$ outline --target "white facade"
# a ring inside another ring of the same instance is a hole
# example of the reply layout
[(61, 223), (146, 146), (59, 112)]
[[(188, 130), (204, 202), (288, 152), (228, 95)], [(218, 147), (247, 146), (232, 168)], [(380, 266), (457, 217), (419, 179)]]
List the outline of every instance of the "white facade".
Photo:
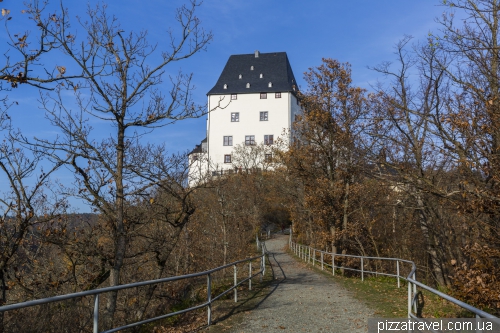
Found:
[[(208, 95), (208, 104), (209, 110), (219, 105), (225, 106), (225, 101), (230, 101), (226, 108), (217, 108), (209, 113), (207, 123), (208, 154), (212, 167), (216, 166), (219, 169), (230, 169), (238, 166), (232, 164), (233, 159), (228, 160), (227, 155), (232, 156), (233, 147), (238, 144), (249, 145), (249, 136), (254, 138), (253, 144), (261, 144), (267, 139), (266, 145), (275, 141), (282, 135), (284, 131), (289, 129), (300, 109), (296, 98), (292, 93), (286, 92), (266, 93), (266, 98), (261, 98), (262, 93), (240, 94), (232, 94), (233, 100), (230, 95)], [(234, 114), (237, 113), (237, 119)]]

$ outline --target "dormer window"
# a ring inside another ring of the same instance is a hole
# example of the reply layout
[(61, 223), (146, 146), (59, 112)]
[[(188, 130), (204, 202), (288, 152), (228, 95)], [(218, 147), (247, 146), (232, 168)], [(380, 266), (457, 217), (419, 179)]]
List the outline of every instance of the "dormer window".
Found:
[(242, 79), (242, 74), (239, 74), (239, 79)]
[(254, 70), (254, 66), (252, 66), (251, 65), (250, 70)]
[(246, 86), (246, 88), (250, 88), (250, 83), (247, 83)]
[(263, 74), (261, 72), (260, 77), (261, 78), (263, 78)]
[(223, 89), (227, 89), (227, 84), (224, 84), (223, 87)]
[(269, 82), (268, 85), (268, 87), (272, 87), (272, 82)]

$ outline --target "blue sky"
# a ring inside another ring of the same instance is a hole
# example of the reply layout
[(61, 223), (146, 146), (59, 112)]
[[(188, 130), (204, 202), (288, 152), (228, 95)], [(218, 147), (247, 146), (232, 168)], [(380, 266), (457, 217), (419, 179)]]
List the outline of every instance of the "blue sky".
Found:
[[(439, 26), (434, 20), (446, 9), (436, 0), (409, 1), (405, 0), (342, 0), (281, 1), (275, 0), (206, 0), (196, 13), (206, 30), (212, 31), (214, 38), (206, 50), (169, 68), (168, 72), (173, 74), (180, 70), (194, 73), (195, 101), (200, 104), (206, 104), (206, 94), (216, 82), (228, 58), (232, 54), (284, 51), (288, 54), (295, 76), (301, 88), (305, 89), (303, 74), (308, 68), (320, 65), (323, 57), (351, 63), (354, 84), (368, 89), (381, 76), (366, 68), (394, 58), (394, 46), (405, 34), (414, 36), (416, 40), (424, 40), (430, 31), (437, 31)], [(108, 1), (108, 10), (118, 18), (125, 32), (147, 30), (151, 43), (157, 43), (160, 50), (166, 41), (167, 28), (177, 28), (174, 18), (175, 8), (186, 2), (179, 0), (145, 0), (140, 2), (128, 0)], [(37, 90), (21, 87), (9, 93), (9, 98), (20, 103), (10, 111), (15, 127), (20, 127), (26, 135), (44, 137), (56, 135), (57, 131), (44, 121), (43, 111), (38, 108)], [(172, 153), (191, 149), (205, 137), (206, 117), (198, 119), (186, 120), (173, 125), (157, 129), (146, 138), (152, 142), (165, 142)], [(20, 33), (25, 27), (17, 25), (22, 7), (19, 0), (4, 0), (0, 6), (10, 10), (13, 18), (9, 23), (13, 30), (18, 29)], [(70, 15), (85, 17), (85, 1), (64, 1), (64, 6), (68, 8)], [(7, 50), (5, 32), (1, 31), (0, 39), (2, 54)], [(106, 128), (100, 127), (100, 131), (106, 132)]]

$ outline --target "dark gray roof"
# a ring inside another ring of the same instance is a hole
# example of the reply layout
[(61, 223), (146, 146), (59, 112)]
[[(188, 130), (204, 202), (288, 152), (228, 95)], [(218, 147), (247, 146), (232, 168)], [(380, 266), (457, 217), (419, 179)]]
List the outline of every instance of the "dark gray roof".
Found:
[(194, 149), (190, 152), (187, 154), (190, 155), (196, 153), (201, 153), (202, 151), (201, 145), (196, 145)]
[[(275, 53), (262, 53), (256, 58), (255, 53), (251, 54), (233, 55), (230, 56), (215, 86), (209, 91), (207, 95), (218, 94), (246, 93), (273, 92), (298, 92), (298, 87), (287, 56), (286, 52), (277, 52)], [(268, 87), (269, 82), (272, 82), (272, 87)], [(250, 88), (246, 88), (247, 83), (250, 83)], [(223, 89), (225, 84), (227, 84), (227, 89)], [(259, 78), (261, 73), (264, 78)], [(239, 80), (239, 74), (243, 76)], [(253, 65), (253, 70), (250, 69)]]
[(207, 138), (203, 139), (199, 145), (196, 145), (194, 149), (190, 152), (187, 154), (190, 155), (196, 153), (202, 153), (203, 149), (202, 148), (203, 143), (206, 143), (207, 142)]

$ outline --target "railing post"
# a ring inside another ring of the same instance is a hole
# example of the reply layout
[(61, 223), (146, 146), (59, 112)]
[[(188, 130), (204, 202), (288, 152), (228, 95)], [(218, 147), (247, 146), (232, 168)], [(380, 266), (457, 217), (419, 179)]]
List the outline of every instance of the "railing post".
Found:
[(364, 268), (363, 257), (361, 257), (361, 278), (363, 282), (364, 280)]
[(334, 263), (335, 256), (333, 252), (332, 253), (332, 275), (335, 276), (335, 261)]
[(315, 266), (315, 249), (313, 249), (313, 257), (312, 258), (313, 266)]
[(400, 276), (399, 260), (396, 260), (397, 266), (397, 280), (398, 288), (400, 288), (400, 279), (399, 274)]
[(235, 265), (233, 265), (234, 273), (234, 302), (237, 302), (237, 266)]
[[(415, 297), (417, 293), (417, 288), (416, 284), (413, 284), (413, 297)], [(417, 302), (414, 302), (414, 312), (417, 313)], [(417, 281), (416, 280), (416, 270), (413, 275), (413, 280)]]
[(265, 267), (265, 257), (266, 259), (265, 255), (265, 251), (263, 246), (262, 250), (263, 262), (263, 271), (262, 275), (264, 276), (266, 268)]
[(264, 267), (264, 256), (262, 255), (261, 254), (260, 270), (260, 281), (261, 283), (263, 279)]
[(321, 254), (321, 269), (324, 270), (324, 266), (323, 255), (324, 255), (322, 251)]
[(99, 332), (98, 328), (99, 314), (99, 294), (96, 294), (95, 297), (94, 301), (94, 305), (93, 324), (93, 331), (94, 333), (98, 333)]
[(308, 246), (308, 255), (307, 262), (309, 263), (311, 260), (311, 248), (312, 247)]
[(252, 263), (250, 259), (249, 264), (249, 289), (251, 292), (252, 288)]
[(208, 304), (207, 309), (207, 320), (209, 327), (211, 324), (211, 275), (210, 272), (207, 276), (207, 300)]
[(408, 318), (411, 318), (410, 313), (411, 315), (411, 303), (412, 299), (411, 294), (411, 283), (412, 282), (408, 281)]

